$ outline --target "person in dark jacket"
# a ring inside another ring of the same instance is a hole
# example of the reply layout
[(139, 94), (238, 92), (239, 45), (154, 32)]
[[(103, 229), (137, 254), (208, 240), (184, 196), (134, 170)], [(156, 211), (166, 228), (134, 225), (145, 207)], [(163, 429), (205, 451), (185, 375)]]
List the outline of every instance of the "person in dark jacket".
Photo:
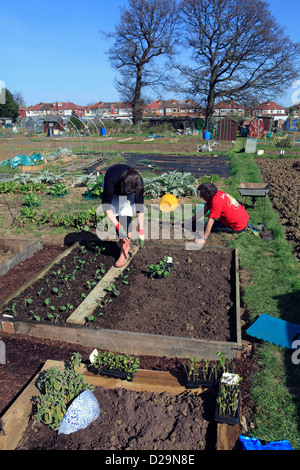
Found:
[(130, 245), (129, 241), (131, 237), (131, 224), (133, 215), (136, 213), (138, 221), (138, 240), (141, 246), (144, 244), (144, 213), (143, 209), (144, 199), (144, 189), (143, 180), (139, 173), (133, 168), (124, 164), (117, 164), (112, 166), (106, 171), (103, 183), (102, 203), (106, 215), (112, 224), (115, 226), (119, 236), (121, 247), (121, 251), (120, 256), (115, 265), (117, 267), (123, 267), (128, 260)]

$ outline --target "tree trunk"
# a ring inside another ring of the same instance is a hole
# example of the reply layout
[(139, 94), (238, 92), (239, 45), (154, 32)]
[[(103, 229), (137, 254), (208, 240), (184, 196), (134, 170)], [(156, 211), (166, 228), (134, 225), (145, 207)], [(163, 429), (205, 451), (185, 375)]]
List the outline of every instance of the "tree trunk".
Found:
[(141, 96), (142, 82), (142, 67), (138, 67), (137, 74), (136, 84), (134, 92), (134, 95), (132, 103), (133, 111), (133, 125), (138, 126), (140, 125), (142, 118)]

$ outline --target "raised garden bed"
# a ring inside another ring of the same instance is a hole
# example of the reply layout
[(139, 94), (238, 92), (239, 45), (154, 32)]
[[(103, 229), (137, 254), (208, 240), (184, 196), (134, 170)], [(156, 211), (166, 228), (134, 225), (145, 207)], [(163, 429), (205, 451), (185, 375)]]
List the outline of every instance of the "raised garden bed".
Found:
[[(112, 267), (81, 304), (69, 316), (61, 314), (54, 323), (49, 321), (34, 321), (27, 316), (2, 319), (2, 330), (77, 343), (130, 354), (187, 357), (197, 356), (201, 358), (216, 359), (218, 351), (223, 351), (227, 357), (237, 357), (241, 344), (238, 263), (238, 256), (235, 250), (222, 248), (188, 251), (182, 248), (160, 243), (156, 245), (148, 244), (133, 256), (128, 266), (130, 271), (117, 269)], [(173, 256), (173, 265), (168, 278), (152, 279), (147, 276), (147, 266), (162, 259), (164, 255)], [(113, 283), (121, 293), (116, 296), (106, 289)], [(23, 306), (29, 294), (24, 291), (18, 301)], [(63, 306), (69, 303), (74, 306), (74, 302), (64, 298)], [(8, 299), (11, 306), (16, 301), (17, 297)], [(7, 301), (2, 307), (2, 312), (9, 306)], [(127, 277), (128, 284), (124, 284), (125, 272)], [(27, 307), (27, 315), (33, 309)]]
[[(133, 382), (124, 381), (95, 375), (87, 371), (86, 366), (82, 365), (81, 372), (88, 383), (95, 387), (94, 393), (100, 405), (100, 416), (86, 428), (68, 435), (59, 434), (43, 424), (37, 423), (33, 426), (29, 419), (32, 411), (31, 399), (39, 394), (35, 377), (1, 418), (3, 432), (0, 436), (0, 450), (72, 450), (198, 450), (233, 449), (238, 439), (238, 426), (232, 427), (215, 423), (213, 418), (216, 395), (215, 391), (186, 391), (180, 383), (180, 377), (167, 372), (139, 370)], [(63, 362), (47, 361), (41, 372), (52, 367), (64, 368)]]
[(4, 275), (12, 268), (21, 262), (32, 256), (35, 253), (43, 247), (42, 242), (40, 241), (29, 240), (19, 239), (0, 239), (0, 275)]
[(87, 242), (76, 243), (57, 257), (41, 271), (12, 294), (0, 305), (1, 312), (5, 315), (11, 315), (19, 318), (40, 320), (57, 323), (61, 316), (65, 319), (80, 305), (94, 287), (114, 263), (118, 250), (115, 243), (100, 243), (85, 241)]

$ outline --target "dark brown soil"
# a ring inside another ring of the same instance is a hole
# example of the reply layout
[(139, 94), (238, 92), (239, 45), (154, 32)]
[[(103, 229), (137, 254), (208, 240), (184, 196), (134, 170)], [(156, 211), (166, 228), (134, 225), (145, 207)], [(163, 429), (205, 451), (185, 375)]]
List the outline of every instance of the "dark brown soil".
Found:
[(216, 443), (216, 434), (217, 426), (213, 419), (216, 394), (214, 390), (197, 396), (188, 391), (178, 395), (165, 393), (137, 392), (120, 388), (112, 390), (102, 387), (98, 387), (93, 391), (100, 405), (100, 416), (85, 429), (68, 435), (59, 434), (42, 424), (30, 425), (27, 429), (25, 435), (19, 444), (16, 450), (158, 450), (214, 450)]
[(256, 161), (261, 171), (263, 181), (270, 184), (270, 191), (269, 196), (274, 208), (279, 213), (280, 222), (284, 229), (288, 240), (293, 243), (296, 255), (300, 259), (300, 192), (299, 194), (300, 183), (299, 158), (288, 158), (284, 159), (259, 159)]
[[(130, 271), (123, 272), (129, 277), (121, 276), (115, 286), (121, 293), (117, 296), (112, 294), (104, 298), (113, 300), (96, 308), (94, 314), (96, 319), (93, 325), (102, 328), (145, 333), (194, 338), (204, 338), (208, 340), (235, 341), (235, 304), (233, 251), (207, 251), (203, 250), (191, 251), (176, 248), (147, 245), (134, 256), (129, 266)], [(155, 264), (164, 259), (164, 255), (172, 257), (173, 265), (168, 278), (152, 279), (148, 276), (149, 272), (148, 265)], [(129, 283), (125, 286), (124, 281)]]
[(31, 257), (25, 260), (12, 268), (4, 275), (0, 276), (0, 303), (4, 301), (7, 297), (13, 293), (29, 279), (39, 272), (64, 251), (65, 251), (66, 247), (55, 245), (43, 244), (43, 248), (36, 253)]

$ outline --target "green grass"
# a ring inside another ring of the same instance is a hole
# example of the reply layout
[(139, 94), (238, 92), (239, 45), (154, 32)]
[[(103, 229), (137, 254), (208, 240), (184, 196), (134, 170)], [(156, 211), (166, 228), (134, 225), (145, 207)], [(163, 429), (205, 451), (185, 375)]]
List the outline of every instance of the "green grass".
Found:
[[(255, 208), (247, 208), (251, 222), (255, 224), (263, 222), (267, 230), (273, 231), (273, 240), (267, 242), (249, 232), (245, 232), (229, 243), (238, 249), (240, 262), (240, 266), (250, 273), (250, 281), (243, 288), (242, 298), (251, 321), (255, 320), (260, 314), (265, 313), (284, 320), (299, 324), (300, 286), (300, 270), (299, 263), (293, 255), (291, 244), (285, 239), (285, 235), (276, 213), (272, 208), (270, 201), (266, 198), (265, 211), (258, 200)], [(255, 426), (250, 435), (266, 442), (288, 439), (294, 449), (300, 449), (299, 417), (300, 413), (300, 366), (292, 363), (292, 352), (263, 341), (258, 347), (257, 354), (259, 365), (259, 371), (252, 376), (251, 395), (256, 405), (256, 410), (253, 419)], [(232, 174), (226, 182), (226, 190), (239, 199), (238, 187), (240, 182), (261, 182), (260, 168), (255, 164), (255, 155), (248, 155), (241, 151), (243, 143), (240, 139), (232, 151), (228, 152)]]

